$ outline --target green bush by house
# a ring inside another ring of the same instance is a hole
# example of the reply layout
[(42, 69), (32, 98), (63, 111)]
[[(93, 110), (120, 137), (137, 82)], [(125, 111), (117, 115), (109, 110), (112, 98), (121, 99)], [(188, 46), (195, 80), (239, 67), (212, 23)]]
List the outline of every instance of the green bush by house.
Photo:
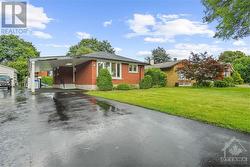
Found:
[(146, 70), (145, 75), (148, 75), (152, 77), (152, 86), (155, 87), (162, 87), (166, 86), (167, 78), (165, 73), (159, 69), (155, 68), (150, 69)]
[(130, 90), (131, 89), (130, 85), (126, 84), (127, 83), (123, 83), (118, 85), (117, 84), (117, 88), (116, 86), (117, 90)]
[(235, 85), (236, 84), (243, 84), (244, 81), (241, 76), (239, 72), (235, 71), (232, 75), (232, 77)]
[(49, 76), (45, 76), (41, 78), (41, 82), (44, 84), (49, 85), (47, 86), (52, 86), (53, 84), (53, 77)]
[(225, 77), (223, 80), (228, 83), (229, 88), (230, 87), (234, 87), (235, 86), (234, 81), (232, 77)]
[(112, 78), (108, 70), (106, 69), (101, 69), (99, 72), (99, 74), (97, 78), (97, 86), (99, 90), (108, 91), (108, 90), (112, 90), (113, 86), (112, 82)]
[(193, 87), (213, 87), (214, 85), (213, 81), (212, 81), (206, 80), (208, 81), (203, 81), (199, 83), (195, 83), (194, 82)]
[(214, 86), (217, 87), (229, 87), (229, 86), (228, 82), (227, 82), (223, 80), (217, 80), (215, 81), (214, 82)]
[(141, 90), (142, 89), (148, 89), (152, 87), (152, 77), (149, 75), (145, 75), (145, 77), (141, 80), (139, 84)]

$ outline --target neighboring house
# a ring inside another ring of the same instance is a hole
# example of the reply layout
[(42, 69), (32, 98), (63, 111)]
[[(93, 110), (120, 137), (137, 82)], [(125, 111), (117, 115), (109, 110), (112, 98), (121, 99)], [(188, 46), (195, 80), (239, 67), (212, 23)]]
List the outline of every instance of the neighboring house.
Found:
[(12, 84), (12, 88), (13, 87), (18, 85), (17, 76), (17, 70), (13, 68), (2, 65), (0, 65), (0, 75), (5, 75), (9, 76), (12, 80), (11, 79)]
[(167, 62), (156, 64), (150, 65), (145, 67), (146, 69), (153, 68), (158, 68), (165, 72), (166, 72), (167, 78), (167, 86), (177, 86), (175, 85), (184, 86), (190, 86), (192, 85), (192, 81), (185, 78), (186, 77), (182, 74), (177, 72), (177, 69), (182, 66), (182, 61), (180, 60), (177, 60), (173, 61)]
[[(30, 68), (31, 72), (33, 67), (34, 72), (53, 70), (54, 87), (59, 88), (71, 89), (72, 88), (86, 89), (87, 90), (96, 89), (96, 81), (98, 74), (101, 69), (105, 68), (109, 70), (112, 77), (112, 81), (114, 85), (125, 83), (129, 84), (138, 85), (140, 81), (144, 76), (144, 67), (147, 63), (142, 62), (132, 59), (117, 55), (104, 52), (97, 52), (75, 57), (65, 56), (44, 57), (34, 58), (30, 59)], [(35, 77), (34, 75), (30, 77)]]
[[(193, 81), (189, 79), (186, 78), (184, 74), (177, 71), (177, 69), (183, 66), (182, 61), (183, 60), (175, 60), (177, 61), (173, 61), (162, 63), (145, 66), (146, 69), (153, 68), (158, 68), (165, 72), (166, 72), (167, 78), (167, 86), (192, 86), (192, 84), (196, 81)], [(227, 77), (231, 76), (232, 72), (232, 67), (230, 63), (221, 63), (224, 67), (224, 69), (221, 73), (218, 78), (215, 79), (220, 80), (221, 80)]]

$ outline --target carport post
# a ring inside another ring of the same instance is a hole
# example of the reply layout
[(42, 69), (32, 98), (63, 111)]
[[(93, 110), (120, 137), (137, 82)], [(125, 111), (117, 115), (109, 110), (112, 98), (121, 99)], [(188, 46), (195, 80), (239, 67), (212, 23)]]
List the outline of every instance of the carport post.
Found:
[(31, 89), (32, 94), (35, 93), (35, 61), (31, 61), (31, 70), (30, 75)]

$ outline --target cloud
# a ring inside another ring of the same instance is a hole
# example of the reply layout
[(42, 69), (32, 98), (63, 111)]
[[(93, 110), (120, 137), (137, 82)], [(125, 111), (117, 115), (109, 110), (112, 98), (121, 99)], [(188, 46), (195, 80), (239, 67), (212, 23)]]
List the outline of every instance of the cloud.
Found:
[(208, 37), (212, 37), (215, 33), (213, 31), (209, 29), (207, 25), (201, 22), (193, 21), (190, 20), (185, 18), (180, 18), (184, 16), (180, 15), (157, 15), (157, 17), (147, 14), (134, 14), (133, 19), (128, 20), (128, 24), (130, 29), (132, 32), (127, 34), (126, 37), (130, 38), (138, 36), (142, 36), (144, 37), (144, 41), (149, 42), (157, 42), (161, 43), (164, 42), (173, 41), (176, 36), (184, 35), (188, 36), (197, 35), (204, 35)]
[(107, 21), (103, 22), (103, 26), (106, 27), (113, 25), (112, 24), (112, 20)]
[(233, 45), (238, 46), (245, 46), (247, 44), (245, 42), (241, 40), (236, 40), (238, 41), (233, 42)]
[(206, 51), (209, 53), (207, 54), (211, 54), (215, 56), (216, 56), (225, 49), (221, 48), (216, 45), (200, 44), (188, 43), (180, 43), (173, 46), (175, 47), (172, 49), (167, 49), (166, 52), (170, 54), (171, 57), (176, 57), (180, 59), (184, 59), (189, 57), (191, 52), (198, 53), (204, 53)]
[(39, 38), (44, 39), (50, 39), (53, 37), (49, 34), (41, 31), (32, 31), (32, 35)]
[(27, 7), (27, 26), (30, 28), (45, 29), (48, 23), (52, 20), (54, 19), (50, 18), (49, 18), (42, 7), (36, 7), (30, 4), (28, 4)]
[(139, 56), (145, 56), (143, 57), (149, 56), (153, 53), (150, 51), (139, 51), (135, 54)]
[(144, 35), (149, 32), (150, 32), (149, 26), (154, 26), (156, 24), (155, 19), (152, 15), (135, 14), (134, 13), (134, 18), (130, 20), (128, 20), (129, 25), (130, 29), (134, 32), (130, 35)]
[(50, 43), (52, 44), (40, 44), (40, 45), (48, 47), (59, 48), (69, 48), (70, 46), (71, 45), (61, 44), (56, 44)]
[(115, 52), (116, 54), (117, 52), (117, 54), (122, 51), (122, 48), (116, 47), (114, 48)]
[(77, 38), (82, 39), (87, 39), (91, 38), (91, 35), (89, 33), (83, 32), (76, 32), (76, 34)]

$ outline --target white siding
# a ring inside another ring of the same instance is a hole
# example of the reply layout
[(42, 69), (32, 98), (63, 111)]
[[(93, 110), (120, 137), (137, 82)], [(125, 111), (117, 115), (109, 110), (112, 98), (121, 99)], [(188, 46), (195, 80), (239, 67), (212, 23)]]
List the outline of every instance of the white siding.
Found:
[(12, 86), (16, 86), (17, 84), (17, 74), (15, 70), (15, 69), (1, 65), (0, 66), (0, 75), (8, 75), (11, 79), (12, 77)]

